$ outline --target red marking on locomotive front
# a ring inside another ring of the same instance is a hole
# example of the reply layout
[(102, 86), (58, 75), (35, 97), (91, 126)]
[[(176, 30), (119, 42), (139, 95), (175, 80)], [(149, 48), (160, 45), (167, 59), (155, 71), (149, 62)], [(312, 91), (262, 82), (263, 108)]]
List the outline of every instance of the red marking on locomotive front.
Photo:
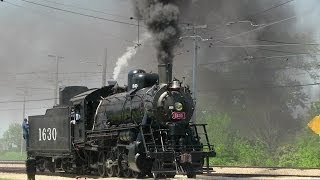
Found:
[(171, 116), (173, 120), (174, 118), (175, 120), (178, 119), (186, 119), (186, 113), (184, 112), (172, 112)]

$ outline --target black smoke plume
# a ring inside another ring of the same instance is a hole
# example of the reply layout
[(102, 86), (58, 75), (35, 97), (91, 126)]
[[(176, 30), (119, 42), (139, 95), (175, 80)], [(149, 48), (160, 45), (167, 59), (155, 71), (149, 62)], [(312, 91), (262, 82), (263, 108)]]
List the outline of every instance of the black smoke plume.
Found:
[(178, 24), (180, 12), (179, 7), (176, 1), (172, 0), (135, 0), (134, 3), (135, 7), (135, 11), (137, 18), (143, 20), (146, 25), (148, 29), (152, 34), (154, 39), (154, 44), (156, 48), (157, 52), (158, 64), (165, 64), (172, 63), (173, 57), (173, 52), (176, 45), (178, 44), (180, 35), (180, 30)]

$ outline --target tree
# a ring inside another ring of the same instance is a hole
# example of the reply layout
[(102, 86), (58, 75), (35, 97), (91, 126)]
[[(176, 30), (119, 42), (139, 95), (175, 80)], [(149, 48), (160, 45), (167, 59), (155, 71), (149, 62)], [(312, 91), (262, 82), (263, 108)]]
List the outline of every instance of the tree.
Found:
[(16, 151), (20, 150), (21, 146), (22, 128), (20, 124), (16, 123), (11, 123), (13, 124), (10, 124), (8, 129), (4, 132), (3, 137), (5, 144), (7, 150)]
[(6, 150), (6, 147), (5, 142), (6, 142), (2, 137), (0, 140), (0, 152)]

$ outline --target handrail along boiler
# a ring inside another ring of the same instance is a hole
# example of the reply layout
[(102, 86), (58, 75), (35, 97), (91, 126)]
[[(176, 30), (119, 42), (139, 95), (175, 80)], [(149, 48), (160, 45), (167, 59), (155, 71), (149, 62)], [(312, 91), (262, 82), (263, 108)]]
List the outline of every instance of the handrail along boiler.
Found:
[[(69, 172), (87, 173), (95, 170), (100, 176), (143, 177), (148, 174), (157, 177), (173, 177), (177, 174), (184, 174), (191, 178), (203, 172), (204, 159), (208, 167), (209, 157), (215, 156), (214, 148), (209, 142), (205, 124), (190, 123), (194, 109), (194, 105), (189, 88), (177, 79), (172, 80), (172, 64), (159, 64), (158, 69), (160, 74), (148, 73), (141, 69), (133, 70), (128, 73), (128, 88), (119, 87), (116, 83), (111, 83), (107, 86), (99, 89), (82, 89), (75, 96), (75, 91), (69, 91), (68, 95), (61, 94), (60, 98), (73, 96), (69, 101), (63, 100), (64, 103), (47, 110), (46, 115), (29, 117), (30, 123), (30, 145), (28, 149), (29, 156), (36, 159), (39, 171), (48, 168), (53, 173), (57, 167)], [(78, 112), (80, 119), (75, 119), (71, 112)]]

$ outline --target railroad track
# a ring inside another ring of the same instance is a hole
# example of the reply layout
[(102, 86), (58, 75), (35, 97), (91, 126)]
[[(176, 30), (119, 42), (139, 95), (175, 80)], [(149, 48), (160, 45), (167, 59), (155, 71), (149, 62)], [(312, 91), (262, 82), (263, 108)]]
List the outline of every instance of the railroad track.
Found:
[[(212, 170), (208, 175), (204, 169), (204, 174), (200, 176), (205, 178), (202, 179), (209, 179), (213, 177), (271, 177), (280, 177), (284, 176), (289, 177), (303, 177), (320, 178), (320, 168), (296, 168), (274, 167), (243, 167), (227, 166), (229, 167), (223, 166), (214, 166)], [(0, 172), (13, 173), (20, 174), (25, 173), (25, 168), (24, 161), (0, 161)], [(45, 171), (47, 172), (36, 173), (40, 175), (53, 176), (76, 177), (76, 174), (66, 174), (62, 172), (58, 171), (57, 173), (52, 173)], [(90, 178), (91, 177), (96, 178), (96, 176), (85, 176)]]
[(24, 173), (25, 171), (25, 162), (23, 161), (0, 161), (0, 172), (17, 173)]
[(25, 161), (0, 161), (0, 164), (25, 164)]

